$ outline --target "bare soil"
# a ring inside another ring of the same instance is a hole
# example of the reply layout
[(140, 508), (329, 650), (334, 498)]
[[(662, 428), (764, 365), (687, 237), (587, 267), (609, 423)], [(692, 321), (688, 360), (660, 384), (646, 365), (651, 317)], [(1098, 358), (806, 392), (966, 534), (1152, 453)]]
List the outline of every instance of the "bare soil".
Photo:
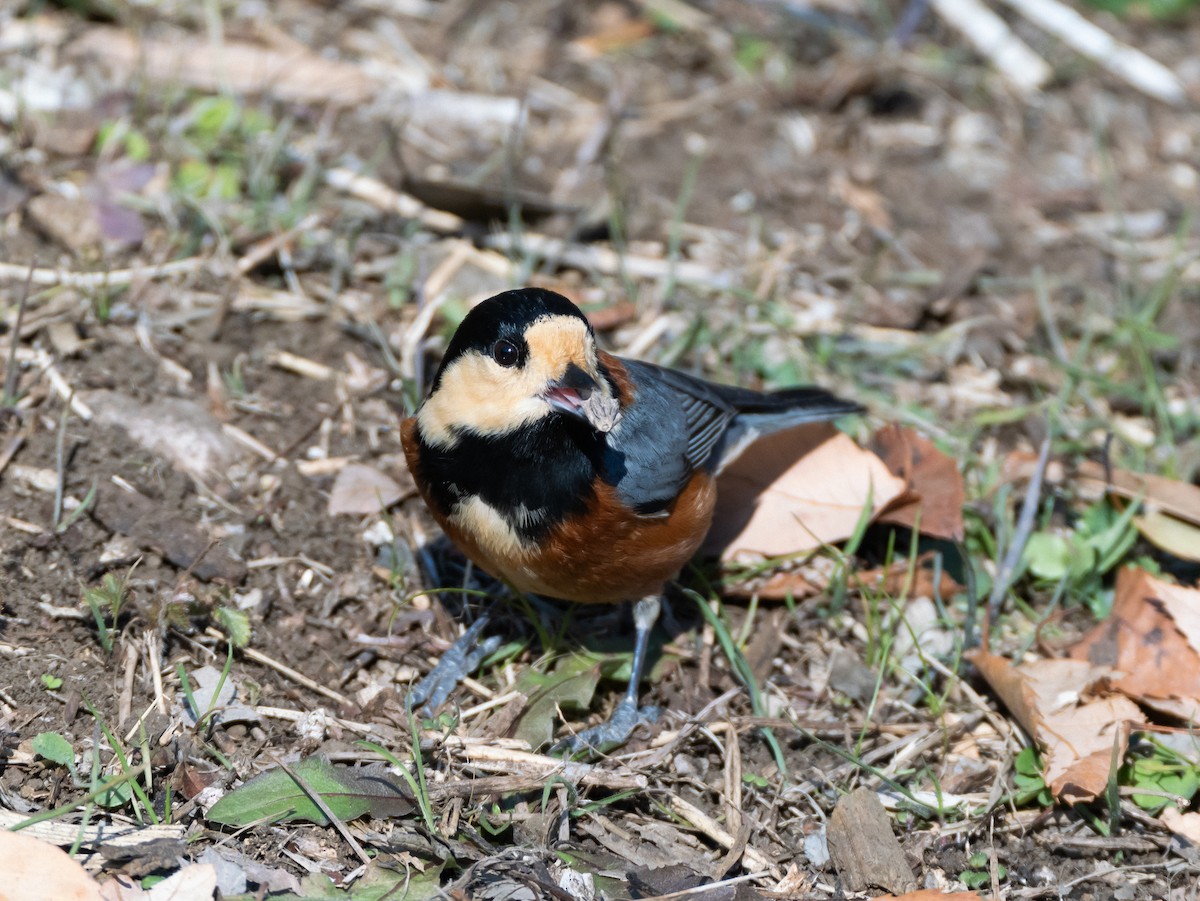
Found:
[[(1194, 100), (1180, 109), (1150, 101), (1018, 22), (1016, 28), (1057, 66), (1058, 80), (1039, 97), (1017, 98), (933, 16), (906, 48), (886, 41), (886, 25), (851, 3), (846, 26), (822, 27), (775, 4), (702, 3), (703, 27), (620, 31), (642, 19), (635, 4), (418, 4), (424, 15), (389, 17), (383, 4), (296, 1), (251, 20), (226, 9), (224, 37), (401, 67), (418, 53), (440, 89), (524, 99), (527, 120), (517, 131), (399, 110), (378, 98), (356, 105), (249, 98), (297, 155), (240, 154), (242, 190), (231, 200), (140, 193), (144, 233), (132, 241), (61, 234), (31, 208), (37, 198), (97, 183), (115, 160), (94, 153), (96, 129), (117, 120), (144, 134), (163, 178), (197, 153), (179, 146), (194, 91), (105, 76), (103, 65), (71, 64), (70, 43), (98, 27), (207, 41), (196, 12), (81, 16), (58, 8), (45, 13), (62, 33), (0, 55), (0, 70), (12, 78), (38, 64), (86, 81), (93, 101), (85, 110), (29, 111), (0, 127), (0, 262), (82, 273), (143, 267), (143, 275), (119, 290), (34, 286), (16, 334), (21, 277), (0, 281), (0, 359), (17, 348), (19, 403), (0, 418), (0, 729), (10, 763), (0, 766), (0, 806), (26, 814), (82, 795), (62, 770), (28, 754), (34, 735), (57, 731), (80, 753), (99, 741), (102, 721), (153, 771), (156, 804), (170, 787), (191, 858), (224, 838), (193, 803), (199, 781), (227, 786), (297, 752), (352, 756), (355, 723), (407, 749), (406, 687), (459, 635), (462, 600), (413, 593), (456, 583), (499, 592), (444, 545), (406, 477), (398, 434), (408, 374), (430, 371), (456, 309), (518, 281), (538, 281), (586, 303), (607, 346), (754, 385), (814, 379), (872, 406), (872, 421), (918, 423), (980, 477), (970, 482), (972, 509), (984, 518), (1042, 435), (1041, 407), (1069, 378), (1036, 299), (1045, 290), (1054, 323), (1073, 349), (1169, 285), (1158, 328), (1175, 340), (1150, 358), (1169, 401), (1200, 398), (1200, 284), (1195, 217), (1200, 189), (1200, 19), (1168, 24), (1101, 18), (1103, 25), (1187, 79)], [(461, 867), (510, 847), (607, 852), (628, 897), (670, 893), (684, 884), (645, 875), (684, 846), (707, 880), (755, 871), (701, 830), (679, 829), (665, 799), (677, 793), (723, 823), (735, 788), (750, 831), (740, 836), (778, 869), (742, 887), (800, 897), (845, 897), (835, 870), (806, 846), (843, 791), (900, 780), (914, 788), (1003, 795), (1012, 755), (973, 699), (983, 685), (930, 678), (943, 700), (936, 708), (891, 671), (874, 703), (831, 686), (831, 656), (842, 650), (864, 667), (874, 640), (854, 592), (841, 610), (820, 594), (795, 606), (731, 599), (724, 610), (733, 633), (752, 615), (745, 652), (774, 709), (798, 715), (805, 731), (775, 729), (789, 775), (781, 775), (743, 690), (708, 710), (710, 728), (679, 737), (666, 757), (652, 752), (739, 681), (688, 598), (676, 598), (663, 635), (669, 646), (643, 698), (668, 712), (609, 763), (646, 775), (649, 788), (565, 822), (542, 810), (541, 788), (439, 801), (435, 813)], [(902, 813), (896, 830), (919, 885), (955, 887), (981, 850), (1005, 868), (1000, 897), (1197, 899), (1197, 858), (1172, 849), (1172, 838), (1128, 817), (1105, 843), (1088, 826), (1088, 812), (1004, 807), (942, 823)], [(331, 718), (314, 733), (273, 714), (195, 734), (180, 725), (180, 667), (225, 666), (228, 645), (216, 627), (223, 606), (246, 613), (257, 658), (234, 650), (231, 674), (242, 702), (306, 713), (323, 707)], [(568, 619), (560, 648), (546, 649), (520, 609), (469, 602), (494, 608), (492, 630), (528, 647), (455, 695), (461, 710), (511, 690), (515, 674), (561, 648), (622, 646), (630, 627), (621, 611), (542, 610), (547, 627)], [(678, 279), (557, 259), (490, 272), (462, 250), (528, 230), (661, 263), (678, 253)], [(340, 882), (359, 862), (332, 828), (256, 826), (237, 840), (243, 854), (302, 878), (310, 864)], [(342, 162), (466, 220), (449, 237), (326, 185), (297, 185)], [(397, 481), (403, 497), (385, 512), (330, 516), (327, 504), (341, 458), (369, 464)], [(196, 403), (192, 424), (228, 456), (190, 471), (174, 452), (130, 429), (135, 414), (174, 431), (158, 401)], [(1144, 424), (1146, 410), (1129, 381), (1078, 414), (1077, 448), (1098, 452), (1105, 428), (1095, 413)], [(108, 574), (129, 580), (108, 653), (82, 597)], [(403, 849), (417, 821), (363, 826), (358, 837), (390, 859), (446, 860)], [(502, 706), (465, 720), (462, 733), (499, 741), (513, 728)], [(1180, 432), (1169, 456), (1177, 477), (1195, 480), (1200, 435)], [(450, 292), (423, 345), (407, 340), (430, 289)], [(603, 680), (589, 711), (568, 711), (574, 727), (599, 718), (619, 699), (620, 680)], [(149, 503), (152, 535), (121, 519), (120, 494), (132, 488)], [(310, 211), (319, 221), (236, 272), (236, 265)], [(261, 162), (277, 179), (273, 198), (251, 198), (247, 172)], [(162, 261), (196, 256), (208, 261), (177, 277), (153, 277)], [(63, 417), (64, 401), (46, 368), (95, 414)], [(342, 704), (261, 661), (265, 656), (346, 699)], [(859, 561), (865, 569), (883, 559), (887, 536), (873, 535)], [(322, 379), (299, 373), (280, 351), (328, 368)], [(206, 550), (188, 564), (178, 556), (198, 529)], [(503, 210), (516, 190), (527, 200), (523, 225)], [(452, 782), (458, 763), (434, 753), (428, 765)], [(1076, 634), (1090, 619), (1076, 606), (1060, 624)], [(1111, 345), (1113, 379), (1127, 378), (1119, 345)], [(886, 747), (868, 771), (845, 761)], [(964, 596), (945, 599), (961, 625)], [(581, 788), (580, 804), (614, 792)], [(923, 751), (899, 759), (907, 735)], [(1153, 438), (1142, 459), (1165, 460)], [(780, 310), (802, 323), (778, 329)], [(63, 323), (77, 341), (50, 336)]]

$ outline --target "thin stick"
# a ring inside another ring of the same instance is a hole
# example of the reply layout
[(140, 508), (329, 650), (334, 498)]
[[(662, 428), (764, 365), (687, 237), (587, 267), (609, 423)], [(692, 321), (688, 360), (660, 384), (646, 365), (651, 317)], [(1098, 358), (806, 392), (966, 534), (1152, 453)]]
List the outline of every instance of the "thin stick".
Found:
[(23, 444), (25, 440), (24, 434), (18, 434), (11, 438), (4, 450), (0, 452), (0, 475), (5, 470), (12, 459)]
[(349, 830), (343, 820), (335, 815), (322, 796), (283, 761), (277, 759), (276, 763), (295, 783), (308, 797), (342, 836), (362, 862), (366, 865), (371, 863), (371, 859)]
[(96, 273), (84, 273), (42, 268), (29, 269), (24, 266), (0, 262), (0, 280), (28, 277), (32, 283), (41, 286), (55, 286), (60, 285), (84, 289), (128, 285), (139, 279), (165, 278), (172, 275), (193, 273), (210, 262), (208, 257), (193, 257), (150, 266), (114, 270)]
[(987, 648), (990, 623), (1011, 586), (1025, 548), (1033, 529), (1043, 481), (1049, 458), (1051, 439), (1048, 434), (1040, 448), (1036, 467), (1027, 487), (1011, 544), (997, 573), (987, 606), (987, 616), (983, 625), (982, 647)]
[(54, 532), (58, 531), (62, 515), (65, 478), (65, 437), (68, 419), (71, 411), (70, 397), (66, 402), (59, 420), (55, 444), (56, 462), (56, 481), (52, 523)]
[(3, 395), (0, 399), (0, 406), (14, 406), (16, 402), (16, 392), (18, 385), (18, 371), (16, 363), (17, 348), (19, 344), (23, 320), (33, 276), (36, 266), (36, 257), (30, 264), (18, 303), (15, 323), (7, 362)]
[(931, 0), (930, 4), (949, 26), (963, 35), (996, 69), (1018, 94), (1025, 95), (1038, 92), (1049, 81), (1053, 74), (1050, 66), (1016, 35), (999, 16), (979, 0)]
[[(729, 851), (735, 847), (736, 839), (715, 820), (699, 808), (677, 795), (671, 795), (669, 801), (670, 808), (715, 842)], [(779, 871), (763, 853), (752, 847), (746, 846), (742, 858), (747, 868), (756, 871), (766, 871), (775, 874)]]
[[(352, 705), (350, 699), (274, 659), (251, 648), (246, 647), (239, 649), (242, 654), (250, 659), (267, 666), (289, 679), (312, 691), (348, 707)], [(226, 641), (226, 636), (215, 629), (210, 628), (205, 631), (211, 637)]]
[(1124, 44), (1074, 10), (1057, 0), (1003, 0), (1007, 4), (1033, 23), (1056, 37), (1085, 57), (1089, 58), (1144, 94), (1172, 105), (1181, 105), (1187, 100), (1187, 94), (1182, 81), (1168, 68), (1135, 48)]

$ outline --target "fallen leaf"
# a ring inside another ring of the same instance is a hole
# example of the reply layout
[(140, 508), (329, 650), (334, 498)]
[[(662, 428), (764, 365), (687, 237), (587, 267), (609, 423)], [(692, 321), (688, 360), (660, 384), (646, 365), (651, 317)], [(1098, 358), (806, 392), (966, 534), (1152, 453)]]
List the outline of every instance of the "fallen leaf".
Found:
[(1088, 632), (1069, 652), (1073, 658), (1093, 664), (1112, 667), (1116, 672), (1111, 683), (1113, 687), (1141, 704), (1185, 721), (1200, 718), (1200, 590), (1171, 584), (1155, 578), (1142, 569), (1127, 566), (1118, 573), (1112, 610), (1108, 618)]
[(148, 901), (211, 901), (217, 888), (217, 875), (214, 867), (208, 864), (194, 864), (185, 867), (152, 887), (148, 895)]
[(905, 490), (904, 480), (892, 474), (876, 454), (857, 446), (849, 437), (828, 425), (807, 425), (770, 435), (752, 444), (718, 479), (718, 498), (712, 526), (702, 550), (727, 562), (802, 554), (852, 536), (865, 507), (870, 503), (872, 516), (886, 507)]
[(383, 766), (355, 768), (334, 765), (324, 756), (314, 755), (293, 764), (287, 770), (277, 767), (266, 771), (226, 794), (208, 810), (208, 820), (226, 825), (242, 826), (257, 822), (279, 823), (299, 820), (324, 825), (328, 822), (325, 813), (311, 798), (310, 791), (320, 795), (327, 808), (339, 819), (348, 821), (368, 813), (380, 818), (404, 816), (412, 811), (411, 793), (400, 777), (392, 774)]
[(1144, 515), (1135, 517), (1133, 521), (1139, 532), (1152, 544), (1158, 548), (1183, 560), (1200, 563), (1200, 526), (1163, 512), (1151, 511)]
[(1176, 807), (1168, 806), (1162, 812), (1159, 817), (1162, 823), (1172, 832), (1181, 835), (1194, 844), (1200, 845), (1200, 812), (1193, 812), (1181, 813)]
[(549, 742), (553, 735), (555, 722), (559, 709), (585, 709), (590, 705), (600, 678), (601, 666), (598, 657), (582, 652), (565, 657), (557, 663), (552, 673), (542, 674), (529, 667), (518, 678), (515, 689), (527, 698), (528, 702), (518, 719), (513, 736), (528, 743), (531, 748), (538, 748)]
[(1102, 464), (1091, 461), (1083, 461), (1078, 468), (1077, 482), (1081, 485), (1101, 488), (1109, 493), (1129, 499), (1141, 499), (1147, 511), (1162, 512), (1200, 527), (1200, 486), (1150, 474), (1141, 474), (1119, 469), (1107, 470)]
[(368, 465), (355, 463), (350, 463), (341, 468), (335, 479), (328, 502), (328, 514), (333, 515), (345, 514), (354, 515), (367, 515), (379, 513), (400, 499), (404, 493), (400, 485), (391, 477)]
[(1087, 700), (1098, 692), (1106, 689), (1113, 671), (1078, 659), (1041, 660), (1018, 666), (1003, 658), (978, 649), (968, 657), (1020, 724), (1043, 750), (1044, 778), (1056, 799), (1071, 804), (1094, 800), (1107, 788), (1113, 759), (1123, 760), (1131, 725), (1147, 722), (1139, 707), (1123, 695), (1111, 694)]
[(893, 226), (886, 200), (879, 192), (854, 182), (845, 170), (839, 170), (834, 173), (829, 182), (831, 191), (834, 195), (857, 213), (873, 228), (884, 231), (891, 231)]
[(626, 300), (597, 310), (591, 311), (586, 314), (589, 322), (595, 331), (600, 332), (612, 331), (636, 320), (639, 312), (636, 305)]
[(961, 892), (944, 892), (938, 889), (923, 889), (899, 896), (889, 895), (878, 896), (873, 901), (933, 901), (947, 897), (957, 897), (965, 901), (982, 901), (981, 896), (975, 891)]
[(0, 886), (0, 901), (37, 901), (42, 898), (57, 901), (101, 901), (100, 887), (72, 857), (60, 848), (27, 835), (0, 830), (0, 873), (4, 874)]
[(656, 29), (654, 23), (648, 19), (626, 19), (610, 23), (603, 23), (599, 30), (571, 42), (570, 48), (578, 54), (581, 59), (594, 59), (605, 54), (626, 49), (637, 44), (653, 35)]
[(965, 502), (964, 484), (956, 461), (936, 448), (932, 442), (913, 431), (894, 424), (879, 431), (874, 437), (871, 447), (894, 475), (905, 480), (908, 489), (877, 517), (877, 521), (918, 529), (921, 534), (953, 541), (961, 541), (964, 536), (963, 506)]

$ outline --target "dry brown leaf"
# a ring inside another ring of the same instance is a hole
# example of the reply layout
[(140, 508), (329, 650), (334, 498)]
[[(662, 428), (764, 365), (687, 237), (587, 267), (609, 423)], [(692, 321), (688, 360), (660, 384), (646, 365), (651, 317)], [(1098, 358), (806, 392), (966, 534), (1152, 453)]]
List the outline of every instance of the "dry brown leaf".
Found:
[(1079, 465), (1077, 481), (1085, 487), (1092, 486), (1129, 499), (1142, 499), (1147, 510), (1165, 513), (1200, 527), (1200, 486), (1151, 474), (1141, 474), (1119, 469), (1107, 470), (1102, 464), (1091, 461), (1084, 461)]
[(1015, 718), (1043, 750), (1044, 778), (1056, 798), (1069, 804), (1091, 801), (1106, 789), (1113, 759), (1122, 760), (1127, 746), (1130, 723), (1145, 724), (1145, 718), (1138, 706), (1121, 694), (1087, 700), (1088, 696), (1105, 687), (1112, 670), (1075, 659), (1043, 660), (1015, 667), (1007, 659), (979, 650), (969, 657)]
[(938, 889), (922, 889), (899, 896), (889, 895), (878, 896), (873, 901), (933, 901), (947, 897), (957, 897), (965, 901), (982, 901), (981, 896), (975, 891), (961, 892), (944, 892)]
[(80, 865), (60, 848), (27, 835), (0, 830), (0, 873), (4, 874), (0, 886), (0, 901), (32, 901), (36, 899), (54, 899), (58, 901), (100, 901), (101, 897), (99, 887)]
[(938, 450), (933, 443), (912, 430), (893, 424), (879, 431), (874, 437), (871, 447), (882, 459), (892, 473), (906, 481), (909, 490), (878, 516), (878, 521), (919, 529), (921, 534), (958, 542), (964, 538), (963, 508), (965, 493), (962, 477), (954, 459)]
[(1162, 812), (1159, 817), (1162, 823), (1172, 832), (1181, 835), (1194, 844), (1200, 845), (1200, 812), (1192, 812), (1182, 813), (1173, 806), (1168, 806)]
[(817, 595), (827, 587), (828, 579), (821, 573), (821, 578), (813, 579), (814, 573), (801, 569), (778, 570), (760, 578), (739, 578), (736, 572), (725, 575), (720, 585), (722, 594), (730, 596), (748, 596), (755, 595), (763, 599), (799, 601)]
[(712, 526), (703, 550), (727, 562), (792, 555), (807, 552), (851, 536), (869, 499), (875, 515), (904, 491), (904, 481), (891, 473), (877, 455), (856, 445), (849, 437), (828, 425), (807, 425), (771, 435), (752, 444), (719, 478), (717, 505)]
[(1069, 652), (1073, 658), (1099, 666), (1111, 666), (1115, 671), (1112, 686), (1141, 704), (1185, 721), (1200, 718), (1200, 590), (1169, 584), (1138, 568), (1126, 567), (1118, 573), (1113, 607), (1108, 619), (1088, 632)]
[(656, 27), (652, 20), (641, 18), (622, 18), (612, 22), (602, 22), (600, 28), (592, 33), (573, 41), (569, 47), (582, 59), (591, 59), (638, 44), (655, 33)]
[(371, 466), (357, 463), (351, 463), (342, 467), (335, 479), (328, 502), (328, 515), (368, 515), (380, 512), (398, 501), (404, 494), (402, 487), (391, 477)]

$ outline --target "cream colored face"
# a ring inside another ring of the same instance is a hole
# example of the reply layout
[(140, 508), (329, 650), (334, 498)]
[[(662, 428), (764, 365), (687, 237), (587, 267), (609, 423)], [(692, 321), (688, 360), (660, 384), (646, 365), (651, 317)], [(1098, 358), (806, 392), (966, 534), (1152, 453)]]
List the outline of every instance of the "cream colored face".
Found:
[(512, 431), (550, 414), (554, 410), (544, 396), (549, 387), (565, 375), (568, 365), (573, 363), (596, 381), (605, 400), (612, 400), (612, 387), (599, 374), (595, 343), (585, 323), (578, 318), (554, 315), (538, 319), (527, 328), (523, 336), (529, 350), (524, 365), (505, 368), (489, 355), (474, 349), (450, 364), (443, 372), (437, 390), (426, 399), (417, 413), (417, 421), (423, 439), (430, 445), (448, 447), (454, 444), (453, 430), (467, 430), (480, 435), (497, 435)]

